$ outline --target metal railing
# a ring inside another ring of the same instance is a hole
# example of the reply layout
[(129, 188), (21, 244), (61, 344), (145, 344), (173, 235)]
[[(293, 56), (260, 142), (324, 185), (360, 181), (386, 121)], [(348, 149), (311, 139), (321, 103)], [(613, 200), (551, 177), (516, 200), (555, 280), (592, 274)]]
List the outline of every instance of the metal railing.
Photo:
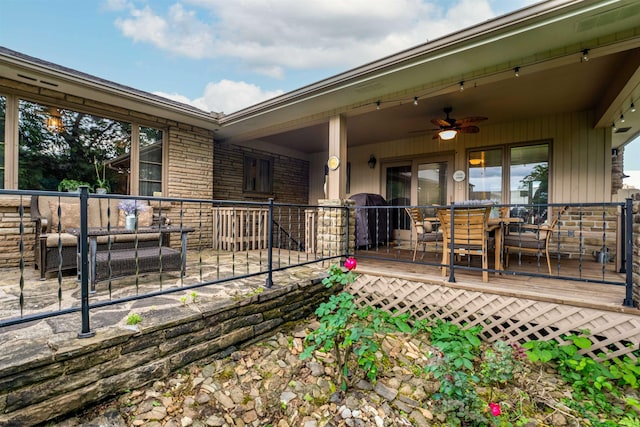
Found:
[[(274, 285), (274, 273), (294, 268), (344, 258), (349, 250), (345, 244), (332, 251), (325, 250), (324, 237), (318, 234), (318, 212), (338, 211), (348, 216), (347, 208), (274, 203), (273, 199), (263, 203), (199, 199), (91, 194), (84, 188), (77, 193), (34, 191), (0, 190), (0, 198), (14, 198), (16, 226), (6, 233), (18, 242), (19, 273), (16, 282), (8, 278), (0, 282), (9, 295), (15, 295), (0, 314), (0, 328), (72, 313), (81, 313), (80, 338), (93, 336), (90, 320), (92, 310), (126, 302), (182, 292), (242, 279), (264, 277), (265, 287)], [(118, 206), (123, 200), (135, 200), (153, 211), (146, 224), (140, 212), (133, 230), (125, 230)], [(80, 304), (69, 290), (79, 288)], [(176, 236), (182, 236), (180, 245), (175, 245)], [(341, 241), (347, 242), (349, 230), (345, 229), (346, 236)], [(41, 213), (48, 209), (48, 216)]]
[[(451, 217), (455, 211), (468, 209), (472, 206), (482, 206), (476, 201), (443, 206), (356, 206), (352, 208), (356, 219), (356, 256), (361, 259), (392, 260), (397, 262), (416, 263), (449, 269), (449, 282), (455, 282), (455, 272), (463, 270), (496, 273), (505, 276), (523, 276), (597, 283), (626, 287), (625, 306), (633, 306), (632, 262), (633, 258), (633, 208), (631, 198), (622, 203), (587, 203), (528, 205), (524, 204), (512, 205), (492, 204), (490, 216), (490, 238), (496, 237), (496, 230), (500, 230), (501, 247), (490, 251), (489, 257), (501, 257), (498, 263), (494, 258), (486, 269), (472, 261), (472, 256), (465, 256), (463, 261), (454, 262), (453, 255), (447, 265), (443, 264), (443, 236), (418, 236), (406, 208), (418, 208), (429, 223), (430, 233), (442, 233), (436, 212), (440, 211)], [(412, 255), (417, 244), (421, 256), (413, 260)], [(456, 231), (451, 221), (451, 230), (445, 230), (454, 238)], [(546, 258), (545, 244), (548, 245), (549, 263)], [(455, 252), (452, 237), (450, 251)], [(501, 222), (501, 216), (511, 218)]]

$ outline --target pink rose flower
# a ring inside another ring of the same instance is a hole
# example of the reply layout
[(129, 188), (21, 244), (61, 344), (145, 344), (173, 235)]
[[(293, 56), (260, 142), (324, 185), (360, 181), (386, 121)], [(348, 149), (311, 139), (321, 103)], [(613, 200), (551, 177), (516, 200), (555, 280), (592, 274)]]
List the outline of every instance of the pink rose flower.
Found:
[(356, 258), (350, 257), (345, 260), (344, 265), (347, 270), (352, 270), (356, 268), (357, 264)]
[(492, 415), (497, 417), (501, 415), (501, 410), (500, 405), (492, 402), (488, 404)]

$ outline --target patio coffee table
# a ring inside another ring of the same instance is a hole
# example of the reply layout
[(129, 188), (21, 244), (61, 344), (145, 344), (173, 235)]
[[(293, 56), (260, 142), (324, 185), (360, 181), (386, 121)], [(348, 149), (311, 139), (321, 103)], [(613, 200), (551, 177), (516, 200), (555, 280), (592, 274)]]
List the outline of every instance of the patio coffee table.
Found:
[[(157, 271), (162, 267), (162, 271), (180, 271), (183, 276), (186, 271), (186, 260), (187, 238), (188, 233), (195, 230), (191, 227), (183, 227), (168, 226), (164, 227), (140, 227), (136, 230), (129, 230), (122, 227), (102, 228), (89, 228), (87, 232), (89, 243), (89, 279), (91, 292), (95, 292), (95, 283), (110, 278), (123, 277), (129, 275)], [(98, 250), (98, 236), (110, 236), (115, 239), (119, 235), (159, 233), (159, 242), (157, 246), (143, 247), (133, 247), (125, 249)], [(181, 251), (164, 245), (163, 239), (168, 238), (170, 233), (181, 233)], [(80, 228), (70, 228), (66, 231), (78, 238), (78, 278), (81, 278), (80, 237)]]

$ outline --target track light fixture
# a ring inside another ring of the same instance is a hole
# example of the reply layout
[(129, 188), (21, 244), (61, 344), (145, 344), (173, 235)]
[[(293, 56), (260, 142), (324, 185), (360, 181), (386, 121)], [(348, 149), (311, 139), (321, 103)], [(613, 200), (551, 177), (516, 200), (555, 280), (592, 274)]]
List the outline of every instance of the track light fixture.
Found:
[(413, 101), (413, 105), (416, 106), (418, 105), (418, 98), (419, 97), (415, 96)]
[(615, 122), (612, 123), (612, 129), (614, 133), (615, 131), (616, 133), (617, 129)]
[(460, 91), (464, 91), (464, 81), (460, 81), (459, 85), (459, 89)]
[(623, 123), (625, 122), (624, 114), (621, 114), (620, 117), (620, 122)]
[(632, 102), (630, 107), (630, 111), (633, 113), (635, 113), (636, 109), (634, 103)]
[(584, 49), (583, 51), (582, 49), (582, 54), (581, 61), (584, 62), (588, 62), (589, 60), (589, 49)]
[(520, 67), (515, 67), (514, 70), (514, 75), (515, 77), (519, 77), (519, 75)]
[(380, 101), (376, 101), (376, 110), (380, 110), (380, 106), (381, 102)]

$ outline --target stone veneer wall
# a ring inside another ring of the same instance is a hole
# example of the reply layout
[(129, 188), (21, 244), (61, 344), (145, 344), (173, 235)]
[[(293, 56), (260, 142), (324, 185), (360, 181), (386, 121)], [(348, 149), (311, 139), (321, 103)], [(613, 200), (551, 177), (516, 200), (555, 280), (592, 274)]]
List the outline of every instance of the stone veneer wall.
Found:
[[(273, 197), (275, 202), (303, 205), (308, 204), (309, 180), (309, 165), (308, 161), (277, 154), (270, 153), (246, 147), (242, 147), (224, 143), (215, 143), (215, 157), (213, 161), (214, 198), (222, 200), (236, 200), (267, 201), (269, 197)], [(262, 195), (243, 193), (244, 153), (270, 157), (274, 159), (273, 182), (273, 195)]]
[[(10, 196), (0, 198), (0, 268), (11, 267), (18, 267), (22, 258), (25, 265), (33, 266), (34, 258), (34, 245), (35, 241), (34, 224), (31, 220), (30, 211), (30, 197)], [(20, 230), (21, 222), (23, 227), (22, 239)], [(23, 250), (21, 254), (20, 250), (21, 238)], [(23, 209), (22, 218), (20, 212), (21, 205)]]
[[(620, 219), (619, 208), (610, 206), (603, 207), (591, 206), (581, 207), (571, 207), (561, 216), (550, 240), (550, 252), (556, 253), (558, 249), (558, 231), (560, 231), (560, 251), (562, 255), (571, 258), (578, 258), (581, 253), (581, 243), (582, 245), (582, 256), (589, 260), (593, 259), (593, 251), (600, 251), (604, 242), (604, 244), (613, 258), (617, 255), (618, 247), (618, 227)], [(557, 215), (557, 208), (554, 208), (554, 215)]]
[[(109, 104), (67, 94), (54, 90), (40, 87), (0, 77), (0, 89), (27, 99), (46, 104), (51, 104), (125, 121), (139, 123), (145, 126), (153, 126), (164, 129), (168, 134), (168, 165), (167, 169), (168, 197), (186, 197), (206, 199), (213, 199), (213, 132), (174, 121)], [(0, 267), (19, 267), (19, 252), (11, 253), (20, 236), (11, 218), (18, 215), (17, 207), (12, 207), (0, 201), (1, 214), (0, 233)], [(183, 212), (183, 224), (199, 229), (202, 225), (202, 233), (196, 240), (192, 235), (188, 241), (191, 248), (201, 244), (211, 246), (211, 209), (200, 210), (199, 206), (185, 206)], [(33, 244), (34, 234), (33, 223), (25, 223), (25, 251), (29, 250), (32, 254), (24, 260), (29, 265), (33, 265)], [(173, 220), (175, 224), (179, 222), (180, 210), (175, 204), (171, 207), (163, 203), (163, 212)]]
[[(169, 127), (168, 160), (168, 197), (201, 199), (208, 200), (213, 199), (213, 165), (214, 151), (213, 134), (208, 131), (185, 125), (178, 124)], [(173, 202), (171, 208), (167, 214), (175, 225), (180, 223), (180, 210), (182, 210), (182, 223), (193, 227), (197, 230), (188, 237), (188, 248), (195, 248), (200, 246), (211, 247), (212, 241), (212, 215), (211, 206), (191, 203), (178, 204)], [(171, 239), (180, 239), (177, 235)]]
[(339, 287), (328, 289), (318, 279), (280, 288), (266, 289), (260, 294), (240, 301), (207, 305), (199, 304), (199, 312), (194, 312), (187, 307), (179, 306), (173, 309), (153, 311), (155, 323), (142, 327), (139, 332), (114, 328), (99, 332), (95, 337), (58, 343), (58, 348), (50, 349), (44, 342), (38, 346), (35, 342), (15, 350), (10, 359), (16, 362), (10, 366), (0, 366), (0, 425), (35, 425), (73, 412), (130, 388), (135, 388), (166, 377), (171, 373), (195, 362), (208, 363), (214, 359), (226, 356), (238, 346), (258, 340), (286, 323), (306, 318), (332, 293), (340, 291)]

